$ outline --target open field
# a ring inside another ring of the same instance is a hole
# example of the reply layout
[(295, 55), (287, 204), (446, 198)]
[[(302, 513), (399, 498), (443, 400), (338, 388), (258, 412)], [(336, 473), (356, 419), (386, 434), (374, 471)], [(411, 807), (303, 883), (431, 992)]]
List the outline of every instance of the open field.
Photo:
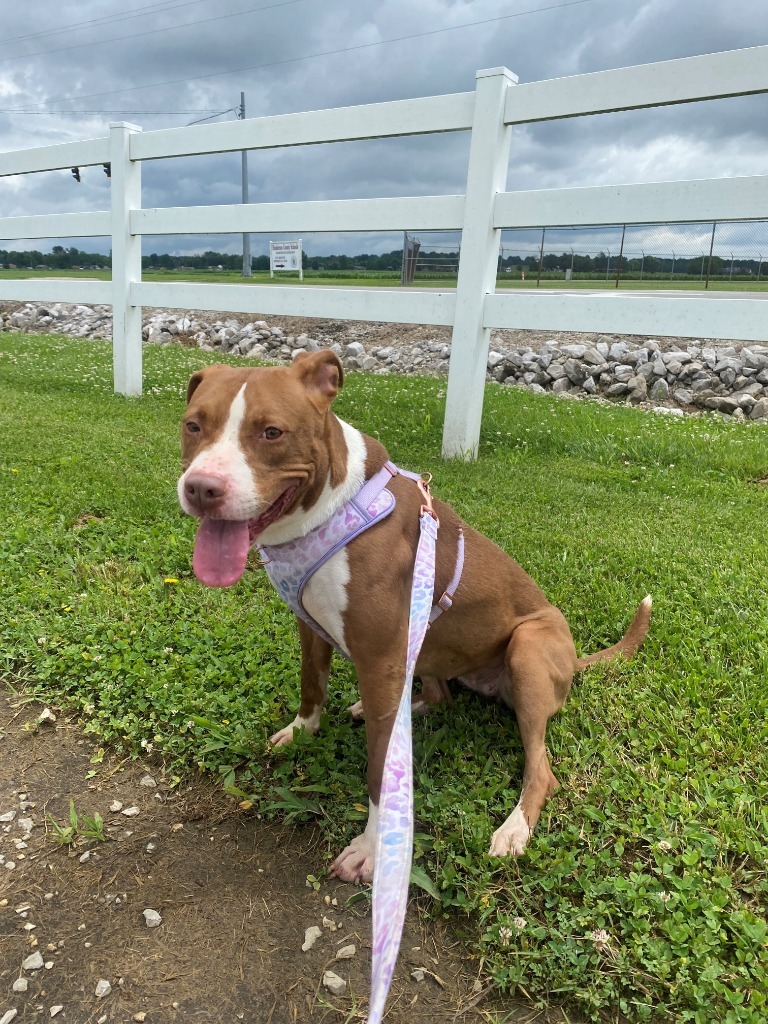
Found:
[[(237, 272), (223, 271), (187, 271), (145, 270), (142, 280), (160, 282), (187, 281), (201, 282), (284, 285), (301, 283), (297, 272), (281, 272), (271, 279), (268, 272), (255, 272), (249, 280)], [(304, 272), (304, 285), (339, 287), (392, 287), (400, 284), (400, 272), (374, 271), (309, 271)], [(704, 280), (679, 274), (672, 282), (667, 275), (641, 278), (627, 276), (620, 280), (620, 290), (693, 290), (704, 289)], [(106, 270), (46, 270), (0, 269), (0, 280), (26, 279), (58, 277), (109, 280), (112, 272)], [(615, 289), (615, 272), (611, 277), (578, 278), (567, 283), (562, 276), (543, 276), (540, 283), (542, 288)], [(733, 279), (726, 277), (709, 280), (709, 290), (725, 291), (768, 292), (768, 278), (753, 281), (742, 275)], [(497, 279), (498, 288), (536, 288), (536, 272), (529, 272), (524, 281), (515, 275), (500, 274)], [(415, 278), (412, 287), (456, 288), (456, 276), (429, 276)]]
[[(647, 644), (633, 661), (594, 668), (576, 681), (569, 702), (548, 728), (548, 746), (561, 789), (546, 809), (525, 856), (512, 862), (487, 857), (490, 834), (517, 802), (523, 757), (514, 720), (503, 709), (456, 689), (453, 703), (414, 723), (416, 782), (416, 885), (421, 914), (459, 929), (472, 975), (492, 985), (502, 1003), (514, 994), (535, 1004), (564, 1004), (577, 1019), (762, 1024), (768, 1012), (768, 590), (768, 428), (703, 418), (672, 419), (630, 409), (532, 395), (516, 389), (488, 386), (480, 461), (470, 465), (439, 460), (444, 380), (352, 374), (338, 402), (339, 415), (383, 440), (401, 466), (433, 472), (433, 490), (520, 561), (567, 616), (582, 654), (616, 641), (647, 591), (654, 596), (654, 616)], [(0, 335), (0, 576), (5, 604), (0, 629), (4, 676), (14, 685), (80, 717), (88, 734), (113, 758), (152, 755), (169, 791), (200, 769), (234, 795), (233, 814), (257, 815), (320, 837), (311, 852), (322, 894), (325, 864), (365, 816), (364, 735), (345, 715), (356, 689), (350, 666), (335, 662), (322, 733), (275, 754), (265, 751), (266, 736), (292, 717), (299, 697), (298, 645), (291, 617), (256, 567), (231, 591), (203, 590), (190, 571), (194, 524), (177, 507), (178, 426), (188, 374), (214, 357), (172, 345), (145, 349), (146, 396), (132, 400), (113, 396), (110, 347), (105, 343), (7, 333)], [(243, 865), (240, 883), (246, 900), (260, 901), (260, 876)], [(416, 1003), (410, 1021), (443, 1020), (424, 1014)]]

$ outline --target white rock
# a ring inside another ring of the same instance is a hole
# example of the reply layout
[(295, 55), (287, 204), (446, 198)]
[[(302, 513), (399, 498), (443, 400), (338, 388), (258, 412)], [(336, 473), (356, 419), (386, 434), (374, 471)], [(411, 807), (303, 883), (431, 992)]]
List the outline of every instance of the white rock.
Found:
[(161, 915), (156, 910), (150, 909), (144, 909), (143, 914), (147, 928), (154, 928), (159, 926), (162, 922)]
[(350, 944), (339, 949), (336, 955), (336, 960), (351, 959), (356, 955), (356, 947), (354, 944)]
[(13, 984), (12, 989), (14, 993), (25, 993), (28, 988), (28, 979), (21, 977), (15, 980)]
[(140, 808), (137, 806), (133, 806), (123, 810), (122, 813), (125, 816), (129, 817), (133, 817), (137, 816), (140, 812)]
[(419, 968), (412, 970), (410, 975), (412, 979), (418, 982), (422, 982), (425, 977), (425, 972)]
[(55, 1005), (50, 1008), (50, 1014), (51, 1018), (55, 1017), (63, 1009), (63, 1005)]
[(90, 859), (91, 853), (90, 851), (86, 851), (80, 856), (79, 861), (81, 863), (86, 863)]
[(324, 972), (322, 982), (323, 986), (335, 995), (342, 995), (346, 992), (347, 982), (331, 971), (328, 970)]
[(28, 956), (22, 963), (22, 969), (26, 971), (37, 970), (43, 967), (44, 961), (42, 955), (38, 950)]
[(14, 809), (0, 815), (0, 823), (4, 823), (13, 821), (16, 816), (16, 810)]
[(34, 826), (33, 818), (20, 818), (17, 823), (20, 830), (25, 833), (29, 834)]
[(116, 813), (122, 810), (123, 806), (122, 802), (116, 799), (110, 805), (109, 810), (114, 813)]
[(302, 951), (306, 952), (311, 949), (322, 934), (322, 930), (318, 926), (314, 925), (305, 930), (304, 942), (302, 945)]
[(40, 724), (48, 722), (52, 724), (56, 722), (56, 716), (47, 706), (41, 713), (37, 720)]
[(157, 784), (155, 779), (149, 774), (145, 774), (141, 779), (139, 784), (143, 787), (148, 788), (155, 788)]
[(0, 1020), (0, 1024), (8, 1024), (16, 1018), (17, 1014), (17, 1009), (13, 1008), (4, 1013), (4, 1014)]
[(97, 984), (95, 991), (95, 994), (97, 998), (101, 999), (109, 995), (112, 990), (111, 983), (105, 979), (100, 979)]

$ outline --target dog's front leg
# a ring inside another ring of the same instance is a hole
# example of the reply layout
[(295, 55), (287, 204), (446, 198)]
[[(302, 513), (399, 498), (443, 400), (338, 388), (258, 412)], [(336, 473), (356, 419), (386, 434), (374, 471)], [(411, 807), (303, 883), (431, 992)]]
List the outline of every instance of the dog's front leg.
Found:
[(297, 619), (301, 645), (301, 703), (298, 713), (292, 723), (270, 737), (270, 743), (276, 747), (291, 743), (295, 729), (304, 728), (313, 735), (318, 733), (322, 708), (326, 701), (331, 659), (333, 648), (300, 619)]
[(377, 821), (385, 758), (396, 715), (404, 680), (405, 653), (401, 659), (388, 659), (387, 664), (380, 664), (372, 671), (357, 665), (363, 706), (365, 715), (368, 758), (369, 817), (364, 832), (353, 839), (331, 865), (330, 873), (344, 881), (356, 883), (369, 883), (373, 878)]

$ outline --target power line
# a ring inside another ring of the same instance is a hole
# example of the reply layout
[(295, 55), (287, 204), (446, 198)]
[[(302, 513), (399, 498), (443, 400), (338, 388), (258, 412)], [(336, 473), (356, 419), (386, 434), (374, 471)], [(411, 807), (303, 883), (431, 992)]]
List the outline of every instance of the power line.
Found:
[[(167, 26), (134, 33), (126, 34), (121, 36), (89, 41), (78, 44), (55, 48), (44, 51), (36, 51), (29, 53), (0, 57), (0, 63), (16, 60), (26, 60), (35, 56), (59, 53), (81, 48), (91, 47), (115, 41), (121, 41), (155, 34), (168, 32)], [(300, 3), (307, 2), (307, 0), (283, 0), (283, 2), (271, 4), (246, 10), (185, 23), (174, 26), (174, 31), (188, 27), (202, 25), (245, 15), (293, 5)]]
[(228, 108), (225, 110), (214, 113), (207, 117), (202, 118), (188, 123), (187, 127), (188, 126), (204, 122), (210, 120), (215, 117), (221, 116), (228, 113), (232, 112), (239, 111), (240, 107), (234, 107), (232, 108)]
[(161, 13), (165, 10), (172, 10), (181, 7), (197, 5), (208, 0), (185, 0), (181, 3), (176, 0), (162, 0), (162, 2), (150, 4), (139, 8), (135, 8), (133, 12), (113, 15), (107, 15), (51, 29), (19, 36), (0, 39), (0, 45), (72, 31), (84, 27), (92, 27), (97, 25), (143, 17), (153, 13)]
[(143, 85), (99, 93), (56, 98), (55, 102), (73, 102), (79, 100), (108, 96), (151, 88), (156, 88), (236, 74), (240, 74), (332, 55), (354, 52), (392, 43), (427, 37), (442, 33), (459, 30), (540, 13), (582, 5), (593, 2), (593, 0), (568, 0), (566, 2), (492, 18), (378, 41), (275, 61), (253, 66), (236, 68), (186, 78), (149, 83)]
[(214, 112), (208, 109), (192, 110), (159, 111), (143, 110), (52, 110), (40, 110), (13, 108), (0, 108), (0, 113), (22, 113), (30, 115), (75, 115), (79, 116), (83, 114), (94, 115), (144, 115), (148, 116), (171, 115), (209, 114), (214, 117), (222, 113), (227, 113), (237, 108), (230, 108), (226, 111)]

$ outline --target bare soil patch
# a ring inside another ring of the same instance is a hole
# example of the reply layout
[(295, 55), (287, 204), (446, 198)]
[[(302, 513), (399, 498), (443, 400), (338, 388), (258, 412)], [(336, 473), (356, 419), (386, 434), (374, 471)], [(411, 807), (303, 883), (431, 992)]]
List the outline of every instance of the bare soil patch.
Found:
[[(62, 1006), (55, 1019), (80, 1024), (95, 1022), (245, 1021), (260, 1024), (364, 1020), (370, 977), (370, 906), (367, 898), (349, 905), (356, 888), (323, 877), (317, 890), (307, 884), (307, 875), (322, 875), (321, 836), (313, 827), (279, 827), (262, 822), (204, 779), (191, 779), (173, 788), (165, 783), (158, 764), (113, 758), (97, 750), (76, 724), (58, 712), (55, 723), (36, 724), (43, 708), (8, 689), (0, 689), (0, 1017), (15, 1008), (18, 1020), (50, 1019), (52, 1007)], [(441, 1022), (564, 1021), (561, 1013), (543, 1014), (483, 989), (477, 962), (471, 960), (453, 924), (425, 920), (412, 899), (387, 1015), (390, 1024)], [(72, 847), (59, 843), (49, 819), (68, 825), (71, 800), (79, 816), (103, 816), (106, 842), (82, 838)], [(333, 996), (322, 987), (323, 972), (329, 968), (349, 983), (344, 996)], [(311, 951), (301, 952), (306, 927), (318, 925), (323, 933)], [(39, 951), (45, 966), (23, 971), (22, 962)], [(148, 929), (142, 912), (157, 910), (163, 923)], [(100, 999), (94, 994), (101, 978), (111, 983), (111, 993)], [(338, 950), (353, 944), (357, 950), (350, 959), (335, 960)], [(12, 990), (19, 977), (28, 979), (26, 993)], [(410, 976), (417, 967), (425, 973), (420, 982)], [(122, 811), (136, 807), (139, 813), (127, 817)]]

